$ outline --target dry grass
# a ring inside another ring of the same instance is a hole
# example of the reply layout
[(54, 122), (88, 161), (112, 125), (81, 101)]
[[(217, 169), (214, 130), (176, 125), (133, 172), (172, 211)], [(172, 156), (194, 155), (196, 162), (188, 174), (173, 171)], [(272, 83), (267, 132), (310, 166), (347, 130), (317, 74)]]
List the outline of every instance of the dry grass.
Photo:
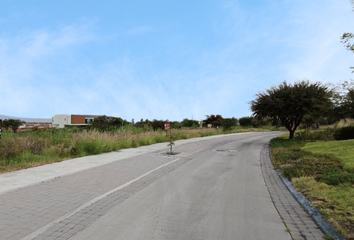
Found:
[[(163, 142), (168, 142), (170, 138), (164, 130), (154, 131), (146, 131), (134, 128), (123, 128), (117, 131), (111, 132), (103, 132), (96, 130), (68, 129), (48, 129), (21, 132), (14, 134), (10, 131), (3, 131), (3, 138), (0, 142), (0, 172), (7, 172), (30, 167), (61, 161), (68, 159), (107, 152), (116, 151), (120, 149), (131, 148)], [(174, 140), (208, 136), (221, 134), (256, 131), (265, 131), (265, 129), (249, 128), (237, 127), (230, 131), (224, 132), (220, 129), (210, 128), (195, 129), (185, 128), (172, 130), (172, 134)]]
[(354, 239), (354, 187), (346, 185), (332, 186), (326, 184), (321, 182), (316, 181), (313, 177), (303, 177), (299, 178), (294, 178), (292, 182), (296, 189), (300, 191), (311, 201), (312, 205), (319, 209), (323, 215), (325, 219), (331, 223), (335, 227), (338, 232), (348, 239)]
[[(27, 131), (14, 134), (10, 131), (3, 131), (3, 138), (0, 142), (0, 172), (7, 172), (41, 165), (61, 161), (72, 158), (113, 151), (121, 149), (143, 146), (168, 141), (165, 131), (154, 131), (138, 132), (134, 133), (131, 129), (112, 132), (102, 132), (95, 130), (89, 130), (73, 131), (69, 129), (62, 129), (58, 130), (52, 129), (46, 129), (42, 131)], [(181, 129), (172, 131), (175, 139), (185, 139), (189, 138), (213, 135), (223, 133), (218, 129)]]
[(348, 119), (343, 119), (338, 122), (337, 124), (333, 125), (331, 125), (331, 127), (335, 127), (340, 128), (348, 126), (354, 125), (354, 119), (346, 118)]

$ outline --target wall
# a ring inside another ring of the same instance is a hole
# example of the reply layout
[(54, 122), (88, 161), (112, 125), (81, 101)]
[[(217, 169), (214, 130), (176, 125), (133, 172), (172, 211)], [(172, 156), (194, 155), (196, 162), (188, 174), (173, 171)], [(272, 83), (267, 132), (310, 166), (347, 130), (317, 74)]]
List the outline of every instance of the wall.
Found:
[(85, 115), (71, 115), (71, 124), (85, 124)]
[(71, 119), (70, 115), (62, 114), (57, 114), (59, 115), (55, 115), (52, 119), (52, 121), (53, 127), (60, 128), (64, 128), (66, 124), (67, 125), (71, 125)]

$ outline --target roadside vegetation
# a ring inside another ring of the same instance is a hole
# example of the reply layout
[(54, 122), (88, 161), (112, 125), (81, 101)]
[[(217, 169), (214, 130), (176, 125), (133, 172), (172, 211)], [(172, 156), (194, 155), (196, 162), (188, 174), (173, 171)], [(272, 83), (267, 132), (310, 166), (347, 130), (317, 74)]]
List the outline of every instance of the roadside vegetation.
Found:
[(348, 140), (336, 140), (344, 128), (347, 137), (348, 135), (346, 129), (351, 129), (354, 125), (342, 126), (346, 124), (352, 124), (350, 119), (346, 123), (342, 121), (339, 125), (329, 126), (320, 130), (301, 130), (295, 135), (294, 139), (286, 139), (286, 135), (271, 140), (274, 167), (280, 170), (284, 176), (290, 180), (296, 189), (304, 195), (315, 207), (319, 209), (325, 219), (333, 225), (339, 233), (349, 240), (354, 240), (354, 137), (353, 133)]
[[(92, 126), (82, 127), (68, 127), (61, 129), (50, 128), (26, 130), (15, 133), (12, 131), (3, 129), (0, 144), (0, 173), (12, 171), (70, 159), (80, 157), (114, 151), (127, 148), (131, 148), (165, 142), (171, 142), (171, 133), (167, 135), (163, 128), (164, 121), (156, 121), (154, 126), (153, 121), (145, 125), (140, 122), (135, 126), (131, 124), (124, 126), (113, 126), (118, 120), (113, 118), (108, 125), (106, 120), (102, 122), (105, 124)], [(173, 140), (185, 139), (199, 137), (203, 137), (220, 134), (256, 131), (262, 131), (267, 130), (257, 128), (232, 125), (228, 124), (226, 129), (222, 127), (204, 128), (200, 128), (196, 126), (186, 127), (180, 126), (172, 129)], [(187, 120), (183, 123), (190, 124)], [(268, 131), (272, 128), (268, 126)], [(195, 120), (194, 124), (199, 123)]]

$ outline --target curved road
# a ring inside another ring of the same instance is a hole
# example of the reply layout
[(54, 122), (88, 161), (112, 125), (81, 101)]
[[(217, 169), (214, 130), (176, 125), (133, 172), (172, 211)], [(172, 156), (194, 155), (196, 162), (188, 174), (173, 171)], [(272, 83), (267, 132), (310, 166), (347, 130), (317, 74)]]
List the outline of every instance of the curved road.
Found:
[[(178, 141), (174, 150), (176, 155), (167, 155), (166, 143), (95, 156), (96, 162), (91, 159), (97, 165), (81, 166), (87, 170), (77, 169), (75, 173), (59, 172), (60, 168), (66, 169), (65, 164), (75, 165), (75, 161), (85, 161), (85, 159), (72, 160), (54, 165), (56, 178), (48, 180), (43, 170), (49, 171), (47, 165), (31, 171), (38, 171), (36, 179), (28, 186), (24, 183), (5, 189), (0, 195), (0, 227), (0, 239), (65, 239), (82, 240), (153, 239), (158, 240), (173, 239), (190, 240), (243, 239), (252, 240), (261, 239), (286, 240), (291, 238), (272, 202), (261, 172), (260, 153), (263, 145), (280, 133), (254, 133), (236, 134)], [(24, 179), (25, 171), (0, 175), (0, 184), (6, 180), (20, 176)], [(34, 174), (28, 174), (28, 180)], [(106, 164), (100, 166), (100, 161)]]

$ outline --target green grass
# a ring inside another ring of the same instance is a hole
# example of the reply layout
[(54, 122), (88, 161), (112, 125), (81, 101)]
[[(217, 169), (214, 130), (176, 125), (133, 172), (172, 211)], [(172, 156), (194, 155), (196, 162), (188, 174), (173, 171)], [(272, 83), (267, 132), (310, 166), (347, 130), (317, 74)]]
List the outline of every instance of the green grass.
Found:
[(300, 178), (294, 178), (292, 182), (295, 188), (303, 194), (310, 200), (312, 205), (319, 209), (325, 219), (331, 223), (335, 227), (338, 232), (348, 239), (354, 239), (354, 187), (349, 185), (331, 186), (321, 182), (316, 181), (313, 177), (304, 177)]
[(341, 141), (337, 141), (319, 142), (314, 142), (308, 143), (300, 150), (304, 152), (309, 152), (314, 154), (325, 155), (330, 155), (336, 158), (337, 158), (341, 159), (343, 167), (343, 169), (349, 172), (354, 172), (354, 140), (345, 140)]
[(327, 234), (325, 234), (325, 237), (324, 235), (325, 240), (332, 240), (335, 239), (331, 236)]
[(316, 135), (307, 139), (321, 138), (321, 141), (309, 142), (314, 140), (276, 138), (271, 140), (272, 153), (274, 166), (280, 170), (284, 176), (291, 180), (295, 188), (307, 197), (311, 202), (315, 206), (320, 210), (326, 220), (333, 224), (338, 232), (348, 239), (354, 239), (354, 174), (353, 170), (354, 154), (353, 148), (354, 140), (338, 141), (322, 141), (326, 134), (318, 134), (316, 131)]

